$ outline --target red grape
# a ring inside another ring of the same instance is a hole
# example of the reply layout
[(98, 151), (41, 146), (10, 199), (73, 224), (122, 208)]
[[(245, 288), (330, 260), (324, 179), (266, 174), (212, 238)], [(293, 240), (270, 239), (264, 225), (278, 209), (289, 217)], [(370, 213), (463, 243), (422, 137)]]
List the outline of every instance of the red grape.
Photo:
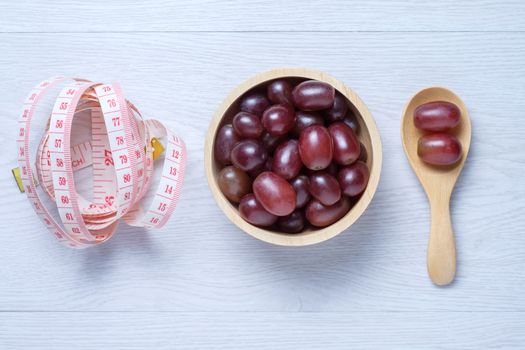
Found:
[(368, 158), (368, 154), (366, 149), (364, 145), (360, 141), (360, 154), (358, 160), (366, 163), (366, 162)]
[(354, 115), (349, 113), (349, 114), (345, 119), (344, 117), (343, 123), (344, 123), (351, 128), (356, 135), (359, 133), (360, 127)]
[(324, 126), (324, 119), (319, 113), (315, 112), (311, 112), (297, 111), (296, 116), (295, 124), (292, 130), (292, 134), (297, 138), (303, 130), (309, 126), (314, 125), (319, 125)]
[(277, 221), (278, 217), (266, 211), (253, 194), (246, 194), (241, 200), (239, 206), (239, 212), (242, 218), (248, 222), (254, 225), (261, 226), (268, 226), (272, 225)]
[(246, 171), (251, 171), (263, 166), (264, 166), (268, 156), (267, 152), (264, 148), (260, 142), (253, 140), (245, 140), (238, 143), (232, 150), (231, 155), (231, 159), (234, 165), (240, 169)]
[(369, 170), (366, 164), (360, 161), (358, 161), (351, 165), (344, 167), (339, 171), (338, 176), (338, 180), (342, 190), (345, 195), (350, 196), (355, 196), (361, 194), (365, 189), (368, 183), (369, 177)]
[(329, 84), (314, 80), (304, 81), (294, 87), (294, 80), (276, 79), (251, 90), (239, 98), (234, 107), (238, 108), (231, 123), (220, 128), (215, 138), (214, 155), (221, 168), (217, 176), (218, 185), (225, 197), (233, 203), (238, 203), (239, 215), (249, 223), (289, 233), (301, 233), (309, 223), (317, 227), (328, 226), (342, 218), (350, 209), (353, 202), (350, 197), (362, 192), (367, 184), (369, 174), (366, 164), (360, 161), (367, 159), (367, 150), (356, 137), (359, 128), (354, 108), (346, 98)]
[(329, 166), (325, 169), (323, 170), (325, 171), (329, 174), (333, 176), (336, 176), (338, 171), (338, 165), (336, 163), (332, 162), (331, 162)]
[(254, 169), (248, 172), (249, 176), (252, 178), (250, 179), (255, 179), (258, 175), (265, 171), (266, 171), (266, 161), (265, 164), (257, 167)]
[(425, 135), (419, 139), (417, 152), (419, 157), (425, 162), (434, 165), (450, 165), (456, 163), (462, 157), (462, 148), (460, 143), (455, 136), (443, 133), (437, 133), (433, 134)]
[(305, 215), (307, 220), (313, 225), (318, 227), (322, 227), (330, 225), (334, 223), (340, 219), (349, 211), (350, 207), (350, 200), (346, 197), (343, 196), (340, 201), (331, 206), (325, 206), (320, 202), (314, 199), (310, 201), (306, 208)]
[(271, 157), (269, 156), (265, 164), (265, 170), (270, 171), (272, 171), (273, 157)]
[(348, 109), (348, 102), (346, 98), (338, 92), (336, 92), (333, 105), (325, 112), (325, 116), (328, 122), (330, 123), (338, 121), (342, 121), (345, 117), (347, 113)]
[[(332, 162), (331, 162), (329, 166), (327, 168), (320, 170), (323, 172), (325, 172), (333, 176), (337, 176), (339, 166), (336, 163)], [(305, 170), (305, 174), (309, 176), (317, 173), (321, 171), (313, 170), (306, 168)]]
[(278, 225), (281, 230), (288, 233), (296, 233), (300, 232), (304, 229), (305, 225), (305, 219), (303, 211), (299, 209), (297, 209), (290, 214), (290, 215), (278, 218)]
[(354, 162), (358, 159), (360, 152), (360, 145), (358, 140), (351, 128), (342, 122), (337, 122), (329, 125), (329, 130), (333, 143), (333, 158), (336, 163), (343, 165), (348, 165)]
[(295, 87), (292, 93), (294, 103), (296, 107), (304, 111), (315, 111), (329, 108), (333, 106), (335, 95), (335, 89), (330, 85), (326, 83), (314, 80), (309, 80), (301, 83)]
[(417, 107), (414, 112), (414, 123), (417, 128), (427, 131), (436, 132), (446, 131), (453, 128), (459, 124), (461, 113), (458, 107), (453, 103), (442, 101), (435, 102), (431, 102), (423, 104)]
[(296, 208), (302, 208), (307, 204), (310, 199), (310, 194), (308, 189), (309, 185), (309, 181), (308, 177), (304, 175), (300, 175), (292, 180), (290, 182), (296, 193)]
[(280, 79), (272, 82), (268, 85), (267, 90), (267, 94), (270, 101), (275, 104), (292, 104), (292, 87), (286, 80)]
[(263, 131), (263, 127), (259, 117), (253, 114), (245, 112), (239, 112), (233, 119), (232, 123), (236, 133), (245, 138), (249, 138), (256, 139), (260, 137)]
[(222, 165), (227, 165), (231, 164), (231, 159), (230, 155), (233, 148), (240, 140), (240, 139), (233, 129), (232, 125), (228, 124), (220, 128), (216, 136), (214, 147), (214, 155), (216, 160)]
[(333, 152), (333, 145), (331, 136), (327, 128), (317, 125), (312, 125), (303, 130), (300, 135), (299, 142), (299, 154), (304, 165), (308, 168), (314, 170), (319, 170), (328, 167), (332, 160)]
[(291, 139), (280, 144), (277, 148), (274, 155), (272, 166), (272, 170), (278, 175), (286, 179), (290, 179), (298, 175), (302, 167), (302, 164), (298, 149), (298, 141)]
[(264, 111), (262, 118), (262, 123), (265, 129), (270, 133), (274, 135), (280, 136), (285, 134), (293, 128), (295, 120), (295, 114), (294, 110), (290, 106), (282, 105), (274, 105)]
[(253, 92), (248, 94), (243, 97), (240, 103), (240, 110), (246, 112), (253, 114), (260, 117), (263, 113), (270, 105), (270, 103), (265, 95), (257, 92)]
[(222, 192), (230, 201), (238, 203), (244, 195), (248, 194), (251, 190), (252, 181), (246, 173), (239, 169), (233, 166), (227, 166), (221, 170), (218, 176), (218, 185)]
[(318, 172), (309, 176), (309, 187), (308, 187), (310, 194), (314, 197), (324, 205), (329, 206), (335, 204), (341, 197), (341, 190), (337, 179), (333, 176), (325, 172)]
[(270, 134), (271, 133), (265, 132), (263, 135), (262, 139), (262, 143), (265, 148), (270, 154), (274, 152), (277, 147), (284, 139), (284, 137)]
[(296, 194), (293, 188), (286, 180), (272, 172), (267, 171), (260, 174), (255, 180), (253, 184), (253, 190), (257, 199), (266, 210), (271, 213), (278, 216), (285, 216), (290, 214), (296, 207)]

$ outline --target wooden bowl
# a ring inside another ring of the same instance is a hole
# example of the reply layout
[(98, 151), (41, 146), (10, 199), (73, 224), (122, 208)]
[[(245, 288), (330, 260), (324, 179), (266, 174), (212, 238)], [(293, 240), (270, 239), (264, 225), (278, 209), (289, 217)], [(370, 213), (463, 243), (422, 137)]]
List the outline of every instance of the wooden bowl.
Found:
[[(316, 70), (299, 68), (282, 68), (261, 73), (249, 79), (234, 89), (218, 108), (209, 126), (205, 146), (205, 168), (207, 179), (213, 195), (219, 206), (229, 219), (242, 230), (254, 237), (270, 243), (286, 246), (301, 246), (315, 244), (329, 239), (339, 234), (352, 225), (362, 214), (369, 204), (376, 191), (379, 181), (382, 162), (382, 149), (380, 137), (376, 124), (370, 112), (358, 95), (335, 78)], [(213, 148), (217, 131), (225, 124), (231, 123), (233, 117), (238, 111), (238, 106), (242, 95), (253, 88), (258, 87), (264, 87), (268, 82), (280, 78), (285, 78), (300, 81), (312, 79), (328, 83), (348, 99), (350, 107), (353, 111), (360, 126), (360, 131), (358, 137), (365, 147), (368, 155), (367, 164), (370, 170), (370, 178), (366, 189), (346, 215), (332, 225), (322, 228), (308, 228), (300, 234), (289, 234), (255, 226), (245, 221), (240, 215), (236, 206), (229, 202), (219, 189), (217, 177), (221, 168), (214, 158)]]

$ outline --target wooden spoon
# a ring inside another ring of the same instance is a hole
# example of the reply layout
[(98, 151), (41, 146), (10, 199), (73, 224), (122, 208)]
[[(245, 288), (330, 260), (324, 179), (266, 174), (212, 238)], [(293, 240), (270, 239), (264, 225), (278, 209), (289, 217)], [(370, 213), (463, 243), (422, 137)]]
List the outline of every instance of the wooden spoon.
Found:
[[(409, 162), (426, 192), (431, 208), (431, 223), (427, 257), (427, 267), (430, 278), (436, 285), (447, 285), (454, 279), (456, 267), (456, 259), (455, 244), (449, 209), (452, 191), (462, 169), (468, 153), (471, 140), (471, 125), (466, 107), (461, 99), (451, 91), (443, 87), (428, 87), (415, 94), (407, 104), (404, 110), (401, 128), (402, 143)], [(419, 105), (434, 101), (448, 101), (458, 106), (461, 112), (461, 119), (460, 124), (449, 132), (457, 137), (462, 146), (463, 152), (462, 157), (456, 164), (448, 166), (436, 166), (425, 163), (417, 155), (418, 138), (425, 133), (415, 127), (413, 120), (413, 112)]]

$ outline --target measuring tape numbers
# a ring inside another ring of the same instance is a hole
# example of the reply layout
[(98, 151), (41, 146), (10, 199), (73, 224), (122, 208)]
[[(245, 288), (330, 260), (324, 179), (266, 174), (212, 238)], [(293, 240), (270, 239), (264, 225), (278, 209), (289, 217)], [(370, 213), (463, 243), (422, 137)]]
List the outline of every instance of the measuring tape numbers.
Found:
[[(21, 189), (27, 196), (36, 213), (61, 244), (74, 248), (87, 248), (105, 242), (113, 235), (121, 217), (128, 225), (149, 228), (159, 228), (166, 224), (175, 208), (180, 196), (184, 176), (187, 152), (184, 142), (157, 120), (144, 120), (136, 107), (125, 99), (119, 84), (102, 84), (85, 80), (56, 77), (47, 80), (34, 87), (25, 101), (20, 119), (17, 142), (19, 168), (12, 169)], [(36, 110), (43, 97), (62, 85), (47, 121), (47, 126), (35, 152), (30, 149), (30, 138), (37, 116)], [(81, 113), (90, 113), (91, 123), (91, 139), (75, 145), (71, 137), (73, 121)], [(74, 172), (92, 166), (92, 198), (87, 198), (77, 192), (74, 179)], [(46, 195), (53, 200), (58, 212), (59, 221), (55, 219), (41, 199)], [(159, 180), (154, 181), (155, 160), (163, 153), (164, 159)], [(145, 204), (145, 197), (152, 198)]]

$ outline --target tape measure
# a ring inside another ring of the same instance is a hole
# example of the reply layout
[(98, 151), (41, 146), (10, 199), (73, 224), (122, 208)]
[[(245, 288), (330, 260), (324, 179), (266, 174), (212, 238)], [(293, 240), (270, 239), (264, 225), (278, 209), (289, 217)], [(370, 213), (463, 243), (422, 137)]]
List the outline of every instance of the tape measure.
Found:
[[(12, 170), (21, 188), (26, 194), (36, 213), (61, 244), (78, 249), (95, 246), (108, 240), (115, 231), (121, 217), (128, 225), (150, 228), (160, 228), (166, 223), (174, 210), (181, 193), (186, 161), (186, 148), (183, 140), (174, 134), (157, 120), (144, 120), (136, 107), (125, 99), (118, 84), (100, 84), (81, 79), (56, 77), (47, 80), (34, 87), (25, 101), (19, 123), (19, 131), (17, 140), (19, 168)], [(36, 111), (43, 97), (63, 85), (55, 100), (51, 113), (43, 116), (47, 121), (47, 125), (34, 154), (30, 148), (30, 136), (37, 132), (34, 125), (38, 117)], [(91, 135), (88, 141), (75, 144), (71, 138), (73, 119), (90, 116)], [(78, 194), (73, 173), (90, 166), (92, 167), (92, 198)], [(159, 177), (154, 161), (163, 153), (164, 160)], [(55, 216), (51, 214), (51, 208), (43, 203), (46, 195), (56, 207)], [(155, 182), (154, 171), (159, 179)], [(146, 197), (151, 198), (146, 205)]]

